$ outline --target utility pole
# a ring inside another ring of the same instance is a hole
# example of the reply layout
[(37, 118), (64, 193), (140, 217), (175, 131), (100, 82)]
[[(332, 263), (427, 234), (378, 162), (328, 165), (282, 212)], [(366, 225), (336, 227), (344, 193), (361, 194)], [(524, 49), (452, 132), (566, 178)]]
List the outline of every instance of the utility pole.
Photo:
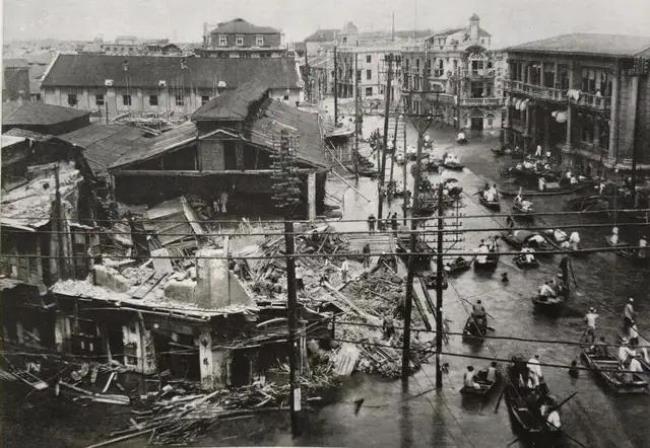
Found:
[(335, 129), (338, 124), (338, 67), (337, 52), (337, 48), (338, 47), (334, 46), (334, 123)]
[(405, 159), (403, 166), (403, 211), (404, 225), (407, 225), (407, 204), (406, 200), (407, 196), (406, 194), (407, 190), (407, 167), (408, 163), (407, 154), (407, 134), (406, 127), (407, 123), (406, 118), (406, 110), (404, 110), (403, 136), (403, 150)]
[(386, 156), (388, 140), (389, 119), (390, 111), (391, 91), (393, 54), (391, 53), (386, 55), (386, 60), (388, 64), (388, 68), (385, 95), (385, 111), (383, 144), (381, 162), (379, 168), (378, 197), (378, 206), (377, 219), (382, 220), (383, 204), (383, 197), (385, 174)]
[(59, 279), (64, 279), (67, 275), (67, 269), (65, 254), (65, 244), (63, 236), (65, 225), (63, 221), (64, 215), (62, 208), (62, 203), (60, 189), (60, 167), (58, 162), (57, 162), (54, 169), (55, 187), (55, 207), (54, 220), (56, 224), (55, 226), (57, 231), (58, 267)]
[(354, 146), (353, 163), (355, 175), (357, 182), (359, 178), (359, 166), (358, 162), (359, 156), (359, 137), (361, 129), (359, 105), (359, 95), (358, 62), (358, 53), (355, 52), (354, 67), (354, 93), (355, 115), (355, 137)]
[(393, 183), (393, 178), (395, 162), (395, 156), (397, 152), (397, 135), (399, 119), (399, 115), (396, 110), (395, 117), (395, 122), (393, 140), (393, 151), (391, 159), (391, 166), (389, 180), (389, 184)]
[(285, 241), (287, 276), (287, 290), (288, 298), (287, 302), (289, 341), (290, 393), (290, 411), (292, 435), (295, 437), (301, 434), (300, 423), (299, 419), (301, 408), (301, 391), (297, 379), (297, 372), (299, 361), (299, 347), (296, 339), (297, 327), (297, 305), (295, 275), (294, 243), (293, 222), (287, 219), (284, 223), (285, 231)]
[[(402, 356), (402, 381), (407, 384), (408, 380), (410, 360), (410, 344), (411, 322), (413, 288), (414, 274), (414, 256), (409, 255), (405, 306), (403, 347)], [(415, 169), (414, 189), (413, 198), (413, 212), (417, 211), (419, 204), (419, 197), (418, 193), (420, 184), (420, 165), (416, 162)], [(417, 221), (411, 218), (410, 250), (411, 254), (416, 252), (416, 236), (415, 231), (417, 228)], [(423, 145), (423, 133), (418, 128), (417, 157), (419, 158), (421, 154)]]
[(436, 281), (436, 373), (436, 388), (441, 390), (442, 386), (441, 353), (442, 349), (443, 324), (442, 313), (443, 287), (443, 275), (444, 271), (443, 260), (443, 230), (444, 224), (443, 215), (444, 211), (443, 200), (443, 184), (441, 181), (438, 188), (438, 215), (437, 254)]

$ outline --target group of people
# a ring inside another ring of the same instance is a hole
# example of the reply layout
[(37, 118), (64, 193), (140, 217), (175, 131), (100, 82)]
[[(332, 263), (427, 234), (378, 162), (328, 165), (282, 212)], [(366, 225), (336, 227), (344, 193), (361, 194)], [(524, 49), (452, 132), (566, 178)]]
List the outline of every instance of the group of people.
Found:
[(538, 413), (538, 417), (547, 423), (552, 430), (557, 430), (561, 428), (561, 423), (558, 405), (550, 395), (543, 375), (540, 354), (537, 353), (527, 361), (517, 358), (513, 362), (513, 366), (511, 370), (511, 380), (516, 386), (519, 392), (519, 396), (527, 405), (530, 410)]
[(481, 389), (481, 383), (486, 384), (494, 384), (498, 377), (497, 363), (493, 361), (488, 367), (477, 372), (472, 365), (468, 366), (463, 378), (464, 387), (468, 389)]
[(547, 298), (564, 297), (568, 292), (568, 281), (563, 273), (558, 273), (557, 277), (547, 281), (540, 286), (538, 292), (540, 297)]
[(486, 184), (484, 189), (482, 193), (485, 200), (489, 202), (493, 202), (497, 200), (498, 200), (498, 193), (497, 189), (496, 184), (489, 186), (489, 184)]
[(370, 232), (381, 231), (392, 229), (395, 233), (399, 228), (399, 222), (398, 217), (396, 211), (392, 215), (390, 214), (384, 219), (378, 219), (371, 213), (367, 219), (368, 229)]
[(497, 235), (489, 242), (487, 242), (483, 239), (481, 240), (477, 250), (478, 254), (476, 257), (476, 263), (483, 264), (487, 263), (489, 254), (498, 251), (497, 239)]
[(331, 263), (328, 257), (325, 257), (325, 260), (322, 269), (320, 278), (319, 283), (322, 287), (325, 283), (329, 283), (331, 274), (336, 271), (340, 272), (341, 278), (342, 283), (347, 283), (350, 279), (350, 267), (348, 259), (344, 258), (340, 266), (337, 266)]
[(532, 202), (524, 199), (523, 196), (521, 188), (514, 200), (514, 204), (519, 207), (522, 211), (531, 211), (533, 206)]

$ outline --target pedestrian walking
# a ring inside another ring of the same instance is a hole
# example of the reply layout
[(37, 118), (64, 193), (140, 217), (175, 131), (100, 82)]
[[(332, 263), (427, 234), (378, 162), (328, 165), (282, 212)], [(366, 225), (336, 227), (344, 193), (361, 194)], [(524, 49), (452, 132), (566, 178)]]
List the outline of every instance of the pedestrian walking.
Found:
[(226, 191), (222, 191), (224, 192), (221, 192), (220, 197), (221, 209), (222, 213), (227, 213), (227, 204), (229, 197), (228, 193)]
[(349, 263), (347, 259), (344, 259), (341, 265), (340, 269), (342, 280), (344, 284), (348, 282), (349, 278)]
[(305, 287), (303, 278), (304, 274), (304, 270), (301, 266), (297, 266), (295, 270), (296, 288), (297, 292), (305, 291), (304, 290)]
[(370, 232), (374, 232), (375, 230), (376, 217), (372, 214), (370, 214), (367, 220), (368, 224), (368, 229)]
[(397, 214), (395, 211), (392, 215), (391, 220), (391, 226), (393, 231), (396, 232), (397, 232), (399, 226)]
[(370, 266), (370, 255), (371, 249), (369, 243), (366, 243), (363, 247), (362, 251), (363, 255), (363, 267), (367, 270)]
[(395, 330), (393, 318), (390, 315), (386, 314), (383, 319), (382, 325), (383, 333), (383, 339), (388, 340), (390, 340), (395, 333)]
[(636, 313), (633, 306), (634, 299), (630, 297), (627, 304), (625, 305), (624, 312), (624, 329), (627, 331), (635, 323), (635, 319)]

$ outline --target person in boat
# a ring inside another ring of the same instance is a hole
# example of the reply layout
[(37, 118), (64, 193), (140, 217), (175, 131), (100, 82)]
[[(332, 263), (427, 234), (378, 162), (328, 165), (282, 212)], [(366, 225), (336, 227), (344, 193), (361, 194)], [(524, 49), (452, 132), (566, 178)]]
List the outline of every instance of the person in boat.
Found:
[(596, 312), (595, 308), (591, 307), (585, 315), (584, 320), (586, 324), (585, 334), (585, 338), (588, 338), (589, 344), (593, 344), (595, 339), (596, 327), (596, 322), (599, 316)]
[(537, 145), (536, 150), (534, 156), (537, 158), (541, 158), (542, 156), (542, 149), (541, 145)]
[(637, 257), (640, 259), (646, 259), (647, 255), (647, 237), (643, 234), (639, 240), (638, 247), (638, 252)]
[(510, 215), (506, 217), (506, 226), (511, 229), (514, 227), (514, 221), (513, 219)]
[(591, 351), (595, 357), (602, 358), (608, 358), (609, 356), (609, 352), (605, 337), (601, 336), (598, 343), (592, 346)]
[(577, 361), (575, 359), (571, 361), (570, 369), (569, 367), (568, 373), (571, 378), (577, 379), (579, 376), (579, 370), (577, 365)]
[(521, 250), (520, 259), (526, 263), (527, 264), (531, 264), (535, 262), (535, 258), (534, 254), (535, 250), (526, 243), (524, 243)]
[(553, 232), (553, 236), (554, 240), (558, 243), (562, 243), (568, 239), (568, 237), (567, 233), (560, 229), (554, 229)]
[(486, 381), (491, 383), (495, 383), (497, 379), (498, 375), (497, 363), (493, 360), (490, 365), (487, 369), (486, 377)]
[(549, 280), (539, 287), (539, 295), (543, 297), (548, 298), (556, 297), (556, 291), (551, 287), (550, 282)]
[(457, 142), (462, 143), (466, 142), (467, 141), (465, 133), (461, 130), (457, 135)]
[(558, 296), (566, 296), (569, 290), (567, 282), (568, 282), (568, 276), (566, 276), (561, 272), (557, 274), (557, 279), (554, 278), (552, 281), (552, 287), (556, 291)]
[(487, 261), (487, 255), (489, 254), (490, 250), (485, 242), (485, 240), (481, 240), (481, 241), (478, 247), (478, 251), (479, 255), (477, 255), (476, 260), (479, 264), (485, 264)]
[(523, 168), (530, 170), (534, 169), (535, 168), (535, 164), (529, 160), (524, 160), (523, 164)]
[(459, 164), (460, 162), (458, 158), (455, 154), (450, 153), (446, 153), (448, 154), (445, 156), (444, 164)]
[(538, 179), (538, 191), (542, 192), (546, 190), (546, 180), (544, 176), (539, 176)]
[(629, 366), (628, 366), (627, 370), (628, 370), (632, 373), (643, 373), (644, 371), (642, 365), (639, 360), (639, 356), (640, 355), (636, 354), (630, 360)]
[(626, 338), (622, 338), (621, 344), (618, 350), (617, 355), (618, 360), (622, 366), (626, 366), (629, 362), (630, 358), (635, 355), (634, 351), (630, 349), (628, 339)]
[(465, 371), (463, 382), (464, 382), (464, 387), (472, 389), (480, 389), (480, 384), (476, 382), (475, 377), (475, 373), (474, 368), (473, 366), (469, 366), (468, 365), (466, 373)]
[(637, 345), (638, 347), (639, 339), (639, 335), (638, 328), (636, 323), (633, 323), (630, 327), (628, 332), (629, 342), (631, 347), (636, 348)]
[(482, 332), (487, 325), (487, 312), (482, 304), (481, 300), (477, 300), (476, 304), (472, 305), (472, 310), (471, 315), (473, 320)]
[(610, 244), (615, 246), (619, 244), (619, 231), (618, 227), (613, 227), (612, 230), (612, 232), (609, 238)]
[(368, 226), (368, 230), (371, 232), (374, 232), (375, 230), (375, 226), (376, 220), (375, 216), (371, 213), (367, 219)]
[(624, 311), (624, 328), (627, 330), (635, 323), (636, 313), (633, 306), (634, 300), (631, 296), (625, 306)]
[(561, 427), (561, 423), (560, 416), (558, 411), (555, 407), (550, 405), (545, 404), (541, 406), (540, 411), (543, 417), (545, 417), (547, 423), (551, 430), (559, 430)]
[(569, 238), (569, 242), (571, 250), (576, 251), (580, 250), (579, 249), (580, 240), (580, 236), (578, 232), (574, 231), (570, 234)]
[(540, 362), (540, 357), (539, 353), (538, 353), (528, 360), (527, 366), (529, 374), (530, 379), (534, 388), (538, 387), (543, 376), (541, 367)]

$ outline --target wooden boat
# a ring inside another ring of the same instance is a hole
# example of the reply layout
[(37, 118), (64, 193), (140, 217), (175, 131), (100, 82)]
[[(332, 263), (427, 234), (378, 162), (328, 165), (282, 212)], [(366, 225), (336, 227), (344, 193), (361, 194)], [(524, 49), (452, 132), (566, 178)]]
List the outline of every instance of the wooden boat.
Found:
[(465, 271), (470, 269), (471, 263), (462, 257), (458, 257), (452, 262), (446, 264), (444, 268), (447, 274), (451, 275), (458, 274)]
[(495, 245), (496, 249), (487, 254), (487, 260), (483, 263), (479, 263), (476, 256), (472, 262), (475, 270), (486, 271), (494, 271), (498, 265), (499, 255), (498, 248)]
[(501, 206), (498, 197), (492, 201), (488, 201), (485, 197), (484, 195), (484, 191), (480, 191), (479, 194), (479, 202), (484, 206), (489, 209), (493, 211), (497, 211), (497, 212), (501, 210)]
[(525, 442), (533, 446), (546, 448), (555, 446), (560, 440), (562, 432), (548, 424), (539, 412), (538, 401), (526, 388), (519, 386), (519, 376), (525, 377), (528, 371), (525, 359), (517, 357), (513, 359), (514, 364), (509, 366), (506, 376), (506, 385), (503, 392), (514, 432)]
[(617, 358), (613, 356), (599, 357), (595, 356), (587, 350), (583, 350), (581, 356), (584, 363), (589, 368), (611, 389), (619, 394), (628, 394), (645, 393), (648, 389), (648, 383), (643, 376), (635, 373), (625, 373), (625, 370), (621, 367)]
[(447, 169), (458, 171), (462, 171), (465, 165), (461, 163), (456, 161), (450, 161), (444, 160), (442, 166)]
[(539, 267), (539, 263), (537, 259), (535, 258), (534, 257), (532, 261), (527, 261), (525, 255), (524, 254), (515, 256), (513, 260), (516, 265), (521, 269), (530, 269)]
[(534, 220), (534, 209), (532, 205), (528, 208), (524, 208), (521, 203), (515, 201), (512, 206), (512, 211), (515, 218), (519, 219)]
[(552, 314), (559, 312), (568, 298), (568, 293), (564, 293), (553, 297), (549, 297), (538, 294), (532, 297), (532, 301), (535, 309)]
[(517, 249), (521, 249), (525, 243), (536, 250), (536, 255), (542, 254), (545, 252), (554, 250), (556, 248), (551, 244), (550, 244), (547, 237), (541, 233), (527, 230), (516, 230), (514, 231), (505, 231), (501, 234), (501, 238), (511, 246)]
[(627, 247), (629, 244), (623, 240), (619, 240), (618, 244), (613, 244), (609, 236), (605, 237), (606, 244), (610, 247), (621, 247), (620, 249), (615, 251), (616, 255), (626, 258), (630, 259), (636, 263), (643, 265), (648, 263), (648, 258), (644, 256), (640, 256), (638, 249)]
[(476, 319), (470, 315), (467, 320), (463, 329), (463, 340), (483, 340), (483, 339), (487, 332), (487, 319)]
[(478, 372), (475, 376), (475, 381), (479, 386), (479, 388), (476, 388), (464, 386), (460, 389), (461, 394), (481, 396), (485, 396), (489, 394), (495, 387), (499, 382), (500, 377), (499, 377), (498, 373), (495, 381), (487, 381), (483, 374), (487, 372), (485, 370)]

